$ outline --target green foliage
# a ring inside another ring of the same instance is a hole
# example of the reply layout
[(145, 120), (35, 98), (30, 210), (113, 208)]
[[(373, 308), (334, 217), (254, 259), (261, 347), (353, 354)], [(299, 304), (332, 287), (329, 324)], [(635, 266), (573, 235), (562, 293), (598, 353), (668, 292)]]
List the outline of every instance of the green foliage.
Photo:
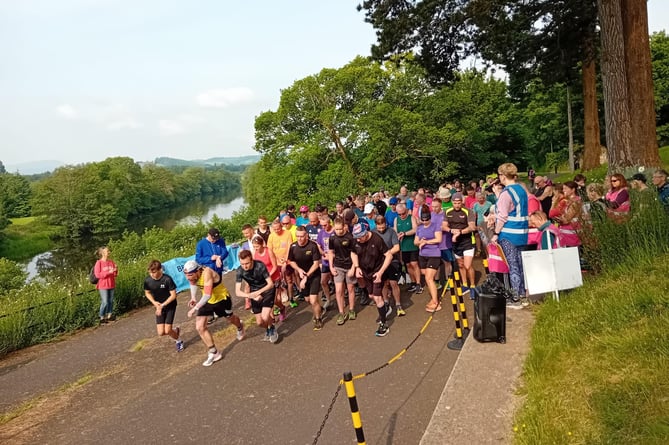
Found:
[(669, 38), (664, 31), (651, 34), (650, 43), (654, 89), (655, 106), (657, 117), (657, 132), (660, 145), (665, 145), (669, 143)]
[(28, 273), (25, 273), (20, 265), (8, 259), (0, 257), (0, 296), (11, 290), (21, 288), (24, 284)]
[(1, 173), (0, 176), (0, 208), (7, 218), (12, 218), (29, 216), (31, 211), (29, 203), (31, 195), (31, 190), (30, 183), (22, 176), (18, 174)]
[(329, 69), (295, 82), (293, 86), (283, 90), (278, 110), (263, 112), (256, 120), (256, 148), (262, 155), (261, 161), (249, 168), (243, 180), (245, 197), (252, 208), (269, 216), (291, 203), (322, 204), (330, 205), (348, 195), (385, 187), (390, 189), (406, 183), (411, 187), (435, 185), (444, 180), (459, 175), (474, 177), (507, 161), (522, 162), (524, 158), (522, 137), (519, 125), (522, 119), (513, 103), (509, 100), (504, 82), (485, 78), (482, 73), (470, 72), (459, 75), (452, 85), (436, 90), (429, 85), (421, 69), (406, 63), (381, 65), (362, 58), (358, 58), (338, 70)]
[(131, 159), (120, 157), (85, 165), (61, 167), (50, 176), (36, 183), (32, 204), (35, 215), (44, 215), (50, 224), (63, 226), (68, 240), (96, 239), (103, 242), (123, 228), (130, 217), (181, 204), (194, 197), (216, 194), (239, 190), (240, 184), (239, 175), (230, 173), (222, 169), (207, 169), (190, 166), (178, 175), (166, 169), (152, 165), (142, 168)]

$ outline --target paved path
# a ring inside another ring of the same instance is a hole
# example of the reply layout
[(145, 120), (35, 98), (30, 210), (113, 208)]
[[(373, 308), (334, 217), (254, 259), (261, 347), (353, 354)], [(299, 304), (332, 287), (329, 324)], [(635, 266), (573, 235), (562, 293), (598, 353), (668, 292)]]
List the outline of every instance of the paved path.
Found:
[[(11, 415), (11, 420), (0, 420), (0, 444), (45, 443), (52, 444), (125, 443), (159, 444), (210, 441), (229, 444), (253, 444), (260, 443), (311, 444), (320, 428), (344, 371), (360, 374), (384, 364), (414, 339), (430, 315), (423, 310), (428, 294), (409, 296), (403, 291), (403, 300), (410, 301), (406, 317), (391, 319), (389, 336), (381, 338), (374, 337), (376, 308), (365, 307), (356, 320), (337, 327), (330, 312), (323, 330), (315, 333), (311, 328), (311, 315), (303, 302), (279, 328), (281, 340), (274, 345), (261, 341), (262, 331), (250, 325), (246, 339), (239, 343), (223, 319), (213, 324), (217, 345), (225, 347), (224, 359), (209, 368), (201, 366), (206, 352), (194, 329), (194, 321), (185, 319), (187, 297), (181, 297), (176, 321), (181, 322), (187, 349), (177, 354), (172, 341), (156, 337), (152, 309), (140, 309), (112, 324), (83, 331), (56, 342), (22, 350), (0, 361), (0, 412)], [(465, 439), (481, 428), (478, 417), (479, 407), (472, 407), (479, 381), (489, 381), (494, 372), (517, 378), (519, 367), (504, 372), (510, 362), (501, 360), (514, 345), (514, 335), (527, 336), (527, 332), (515, 331), (516, 321), (507, 326), (508, 344), (479, 344), (469, 338), (456, 368), (459, 353), (446, 349), (455, 329), (447, 303), (413, 345), (397, 362), (355, 382), (367, 444), (380, 444), (450, 443), (453, 433), (447, 422), (448, 406), (458, 406), (478, 422), (460, 422), (460, 442), (485, 443)], [(356, 443), (345, 392), (343, 386), (318, 440), (320, 444)], [(509, 430), (508, 419), (492, 417), (488, 429), (497, 437)], [(513, 402), (507, 381), (502, 382), (503, 390), (495, 401), (511, 408)], [(462, 376), (471, 376), (467, 386), (463, 384)], [(467, 298), (469, 319), (473, 311)]]

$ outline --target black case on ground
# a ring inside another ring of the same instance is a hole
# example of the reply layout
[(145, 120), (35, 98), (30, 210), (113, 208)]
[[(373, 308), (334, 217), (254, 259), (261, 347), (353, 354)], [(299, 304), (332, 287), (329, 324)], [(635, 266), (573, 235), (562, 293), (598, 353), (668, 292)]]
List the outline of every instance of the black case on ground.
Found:
[(482, 293), (478, 293), (474, 304), (475, 320), (473, 333), (476, 340), (480, 342), (493, 342), (505, 343), (506, 313), (506, 298), (502, 295)]

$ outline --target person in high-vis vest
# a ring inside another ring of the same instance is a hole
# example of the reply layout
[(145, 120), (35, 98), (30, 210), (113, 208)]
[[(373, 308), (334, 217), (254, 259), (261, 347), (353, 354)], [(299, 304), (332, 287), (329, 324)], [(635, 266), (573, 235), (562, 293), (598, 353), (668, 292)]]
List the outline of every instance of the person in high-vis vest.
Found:
[(515, 303), (526, 296), (523, 272), (521, 252), (528, 243), (528, 197), (524, 188), (516, 182), (518, 175), (517, 167), (512, 163), (504, 163), (498, 169), (499, 178), (504, 188), (496, 204), (496, 220), (492, 242), (496, 242), (501, 246), (509, 267), (510, 280), (511, 286), (516, 294)]

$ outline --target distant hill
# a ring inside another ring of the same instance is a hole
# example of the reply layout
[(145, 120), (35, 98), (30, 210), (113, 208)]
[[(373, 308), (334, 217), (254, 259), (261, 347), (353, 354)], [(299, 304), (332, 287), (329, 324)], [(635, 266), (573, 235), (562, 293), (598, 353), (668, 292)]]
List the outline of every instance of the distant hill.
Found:
[(17, 172), (22, 175), (32, 175), (46, 172), (50, 172), (61, 166), (65, 165), (63, 162), (55, 160), (43, 160), (39, 161), (26, 162), (17, 164), (6, 164), (5, 168), (8, 173), (15, 173)]
[(201, 160), (186, 160), (167, 157), (159, 157), (155, 159), (154, 163), (160, 165), (168, 167), (179, 166), (191, 166), (214, 165), (235, 165), (237, 166), (254, 164), (260, 160), (260, 155), (246, 155), (248, 156), (234, 157), (218, 157)]

